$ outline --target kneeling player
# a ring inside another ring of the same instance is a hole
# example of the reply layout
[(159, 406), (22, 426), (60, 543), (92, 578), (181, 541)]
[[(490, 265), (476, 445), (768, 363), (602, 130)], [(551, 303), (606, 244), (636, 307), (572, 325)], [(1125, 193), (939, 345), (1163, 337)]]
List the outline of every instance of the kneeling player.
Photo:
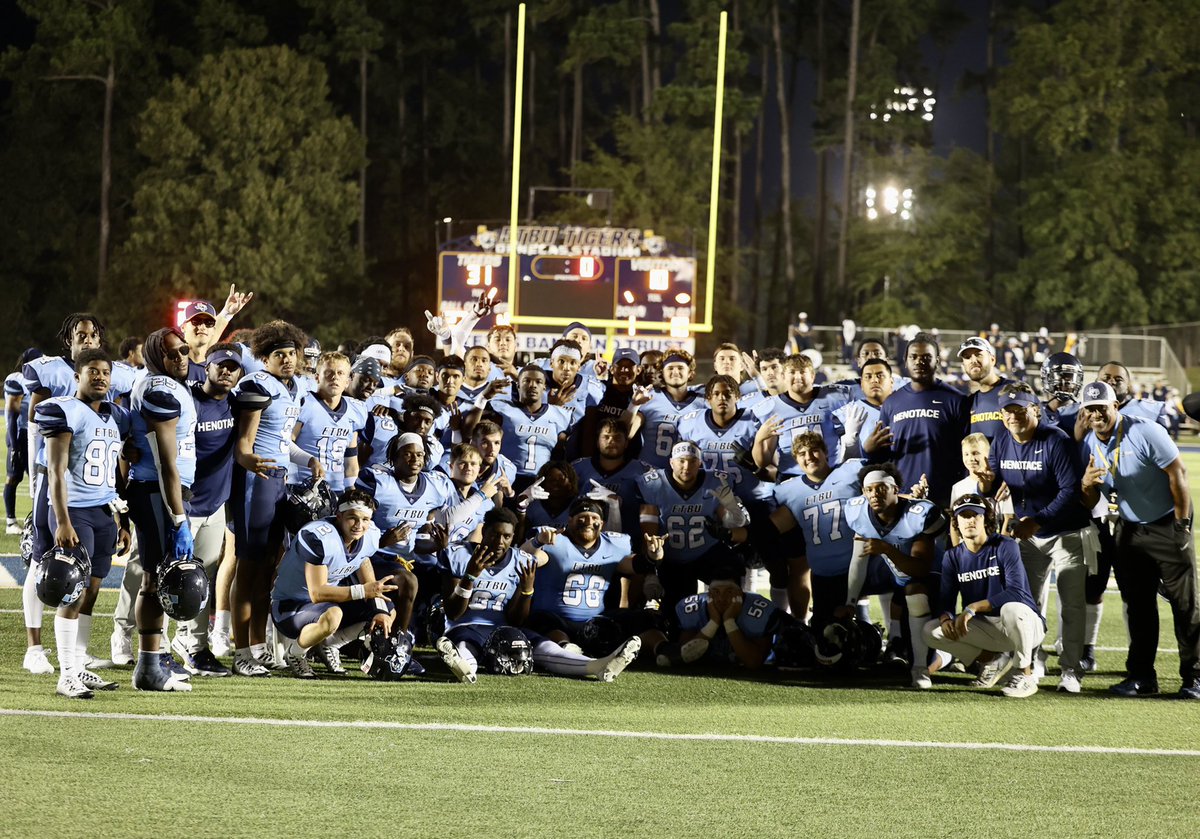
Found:
[(933, 687), (927, 665), (929, 650), (924, 638), (923, 629), (930, 616), (930, 599), (937, 600), (938, 580), (934, 538), (944, 529), (945, 521), (940, 509), (930, 501), (901, 498), (899, 494), (901, 475), (894, 463), (865, 466), (859, 475), (864, 495), (851, 500), (845, 506), (847, 525), (855, 534), (855, 547), (849, 573), (847, 605), (838, 610), (838, 618), (852, 614), (861, 595), (869, 566), (869, 556), (879, 555), (888, 566), (895, 581), (897, 593), (903, 595), (907, 617), (906, 627), (912, 650), (912, 686), (921, 689)]
[[(447, 575), (443, 600), (448, 626), (446, 634), (437, 641), (436, 646), (444, 661), (460, 682), (475, 683), (479, 659), (493, 633), (500, 627), (520, 625), (527, 621), (539, 559), (530, 553), (539, 548), (532, 537), (521, 549), (513, 547), (518, 518), (509, 510), (498, 507), (484, 516), (482, 542), (477, 545), (465, 542), (450, 546), (444, 553)], [(604, 682), (612, 681), (633, 661), (642, 646), (639, 638), (630, 638), (610, 655), (602, 658), (590, 658), (568, 650), (531, 631), (523, 631), (533, 649), (533, 661), (550, 672), (562, 675), (593, 676)]]
[(308, 649), (325, 641), (336, 647), (356, 638), (367, 624), (390, 634), (394, 617), (388, 594), (396, 590), (389, 576), (376, 580), (370, 557), (380, 548), (380, 532), (371, 520), (375, 510), (375, 501), (363, 490), (349, 489), (342, 495), (336, 516), (304, 525), (299, 531), (281, 561), (271, 597), (271, 613), (277, 629), (289, 639), (287, 662), (293, 673), (302, 678), (315, 677), (305, 657)]
[(605, 627), (604, 635), (618, 626), (626, 637), (641, 631), (640, 619), (627, 611), (613, 613), (604, 621), (606, 599), (614, 579), (651, 572), (662, 557), (662, 537), (645, 535), (648, 559), (633, 552), (629, 535), (601, 530), (605, 523), (601, 502), (581, 496), (571, 503), (566, 529), (540, 528), (529, 542), (540, 565), (536, 575), (536, 592), (533, 598), (528, 626), (548, 638), (578, 652), (589, 646), (598, 627)]
[[(943, 566), (940, 616), (926, 624), (923, 632), (927, 645), (950, 653), (967, 664), (986, 659), (975, 686), (989, 688), (998, 683), (1012, 667), (1018, 670), (1002, 690), (1006, 696), (1024, 698), (1037, 691), (1037, 681), (1033, 674), (1033, 660), (1046, 632), (1045, 621), (1037, 611), (1016, 541), (997, 533), (996, 518), (988, 503), (975, 493), (959, 497), (952, 506), (953, 526), (962, 541), (946, 553)], [(964, 608), (955, 612), (960, 592)]]

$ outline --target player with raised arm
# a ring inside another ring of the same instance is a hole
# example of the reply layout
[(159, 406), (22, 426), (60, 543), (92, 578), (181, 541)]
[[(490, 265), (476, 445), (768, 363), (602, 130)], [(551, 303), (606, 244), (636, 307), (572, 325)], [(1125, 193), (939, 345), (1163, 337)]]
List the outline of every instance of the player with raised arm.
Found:
[[(350, 379), (351, 364), (347, 357), (337, 352), (323, 353), (317, 361), (317, 389), (304, 397), (292, 433), (295, 444), (322, 464), (326, 481), (334, 492), (340, 492), (355, 482), (359, 471), (358, 452), (358, 435), (367, 425), (367, 407), (360, 400), (344, 395)], [(312, 472), (306, 465), (297, 467), (295, 483), (303, 484), (311, 478)]]
[(55, 546), (67, 549), (82, 548), (91, 560), (91, 575), (83, 595), (69, 604), (59, 606), (55, 619), (55, 633), (61, 673), (56, 692), (69, 698), (91, 698), (94, 690), (113, 690), (118, 684), (104, 680), (87, 668), (86, 653), (96, 595), (118, 548), (129, 544), (128, 526), (118, 528), (114, 520), (118, 463), (123, 442), (132, 429), (128, 411), (105, 400), (111, 385), (111, 361), (102, 349), (81, 350), (76, 359), (77, 392), (73, 397), (57, 397), (39, 402), (35, 415), (39, 430), (46, 441), (44, 452), (50, 506), (48, 522)]

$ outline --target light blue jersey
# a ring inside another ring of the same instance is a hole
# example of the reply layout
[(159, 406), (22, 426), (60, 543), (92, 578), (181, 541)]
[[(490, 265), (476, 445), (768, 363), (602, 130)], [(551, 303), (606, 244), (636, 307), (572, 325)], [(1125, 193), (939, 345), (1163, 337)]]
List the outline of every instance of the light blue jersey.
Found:
[(494, 399), (489, 402), (489, 407), (501, 417), (504, 434), (500, 450), (513, 462), (520, 476), (533, 476), (548, 461), (559, 440), (559, 436), (569, 430), (573, 422), (571, 412), (559, 406), (545, 405), (535, 413), (530, 413), (524, 406), (501, 399)]
[(235, 403), (239, 394), (244, 394), (269, 398), (270, 402), (260, 412), (259, 423), (254, 442), (253, 453), (271, 461), (277, 466), (286, 468), (291, 464), (289, 455), (293, 428), (300, 414), (300, 401), (303, 394), (297, 386), (295, 380), (287, 384), (264, 370), (253, 374), (239, 382), (234, 391)]
[(427, 522), (433, 513), (457, 502), (461, 497), (447, 475), (441, 472), (419, 473), (411, 490), (407, 490), (399, 483), (390, 466), (378, 465), (360, 474), (355, 486), (366, 491), (375, 499), (377, 506), (373, 519), (377, 527), (384, 532), (403, 524), (410, 524), (412, 528), (408, 541), (383, 550), (395, 553), (412, 550), (416, 540), (417, 530)]
[(671, 449), (678, 440), (677, 424), (683, 415), (708, 408), (707, 404), (702, 395), (689, 390), (683, 399), (677, 402), (664, 391), (655, 390), (648, 402), (641, 407), (643, 444), (639, 458), (654, 468), (665, 468), (669, 462)]
[[(346, 488), (344, 462), (346, 450), (359, 432), (364, 429), (367, 421), (367, 412), (363, 401), (342, 396), (336, 409), (329, 408), (316, 394), (310, 394), (302, 400), (298, 422), (302, 426), (295, 442), (301, 449), (318, 458), (324, 468), (326, 479), (332, 489), (339, 492)], [(297, 473), (297, 482), (306, 482), (312, 475), (307, 466), (301, 466)]]
[(822, 577), (836, 576), (848, 572), (853, 552), (853, 535), (845, 520), (844, 506), (849, 500), (862, 495), (857, 476), (864, 461), (855, 458), (842, 464), (830, 472), (820, 484), (813, 484), (807, 476), (792, 478), (775, 486), (774, 494), (777, 505), (786, 507), (803, 531), (807, 559), (813, 574)]
[(605, 595), (616, 576), (618, 567), (624, 558), (632, 554), (630, 538), (627, 534), (604, 532), (590, 551), (580, 549), (564, 534), (558, 535), (553, 544), (541, 548), (550, 560), (537, 571), (535, 594), (530, 610), (553, 614), (572, 622), (583, 622), (600, 615), (604, 609)]
[(311, 602), (305, 571), (306, 565), (322, 565), (327, 567), (328, 584), (340, 585), (360, 568), (379, 548), (381, 533), (373, 524), (369, 524), (363, 537), (347, 549), (333, 517), (327, 519), (311, 522), (303, 526), (292, 541), (280, 563), (272, 594), (273, 602), (296, 601)]
[[(944, 518), (939, 508), (930, 501), (899, 499), (900, 511), (898, 520), (889, 528), (882, 524), (872, 511), (864, 496), (859, 496), (846, 502), (844, 508), (848, 526), (853, 533), (866, 539), (879, 539), (895, 547), (904, 554), (910, 554), (913, 543), (921, 536), (934, 536), (944, 528)], [(886, 554), (881, 556), (898, 584), (905, 586), (912, 578), (897, 567)], [(936, 572), (940, 564), (936, 560), (932, 568)]]
[(130, 394), (135, 386), (141, 371), (121, 361), (112, 361), (111, 366), (111, 371), (109, 397), (110, 401), (126, 397)]
[[(73, 367), (70, 362), (59, 356), (42, 356), (25, 364), (22, 369), (22, 380), (25, 391), (30, 395), (41, 391), (51, 397), (73, 397), (77, 390)], [(44, 464), (44, 440), (40, 435), (33, 441), (34, 449), (34, 463), (30, 465), (31, 470), (35, 464)], [(23, 400), (22, 407), (28, 419), (29, 400)]]
[(641, 491), (645, 504), (657, 507), (659, 511), (660, 533), (665, 537), (664, 558), (667, 562), (684, 563), (696, 560), (719, 542), (706, 529), (706, 519), (715, 518), (720, 505), (713, 494), (720, 489), (719, 473), (703, 471), (695, 488), (685, 495), (674, 483), (668, 470), (653, 469), (644, 476)]
[(175, 419), (176, 453), (181, 486), (190, 487), (194, 481), (196, 468), (196, 435), (197, 414), (193, 398), (187, 386), (171, 377), (162, 375), (147, 375), (139, 380), (131, 396), (132, 435), (140, 456), (137, 462), (132, 465), (130, 475), (134, 481), (158, 482), (157, 450), (152, 452), (148, 435), (148, 422), (162, 422)]
[(693, 442), (700, 447), (702, 464), (706, 470), (725, 472), (729, 477), (731, 487), (742, 501), (770, 498), (772, 485), (761, 482), (753, 473), (735, 462), (737, 448), (751, 452), (760, 423), (748, 409), (739, 408), (731, 422), (723, 428), (717, 425), (710, 409), (690, 413), (680, 418), (677, 429), (677, 435), (680, 440)]
[(20, 404), (16, 424), (17, 431), (23, 431), (27, 428), (30, 398), (29, 393), (25, 390), (23, 373), (15, 372), (7, 376), (4, 383), (4, 389), (6, 397), (20, 397)]
[[(459, 618), (448, 622), (447, 630), (462, 626), (502, 626), (507, 624), (505, 609), (518, 590), (520, 581), (519, 567), (535, 561), (532, 556), (516, 548), (510, 548), (501, 561), (481, 573), (472, 585), (472, 593), (465, 611)], [(450, 575), (460, 579), (466, 572), (467, 565), (476, 546), (472, 543), (459, 543), (450, 546), (444, 553), (444, 564)]]
[[(735, 620), (743, 636), (748, 640), (756, 640), (773, 636), (781, 619), (779, 611), (768, 599), (751, 592), (744, 592), (741, 611)], [(709, 622), (708, 607), (708, 593), (699, 593), (685, 598), (676, 605), (676, 618), (682, 633), (698, 632)], [(710, 643), (704, 658), (711, 661), (732, 664), (740, 663), (722, 626)]]
[(130, 433), (132, 420), (128, 411), (110, 402), (102, 402), (97, 412), (76, 397), (58, 397), (40, 402), (34, 411), (41, 435), (48, 438), (71, 433), (66, 476), (68, 506), (74, 508), (94, 507), (110, 503), (117, 497), (116, 485), (117, 469), (123, 441)]
[(840, 450), (840, 442), (844, 429), (834, 412), (849, 401), (845, 393), (836, 386), (824, 386), (817, 389), (816, 395), (808, 404), (802, 404), (786, 393), (765, 400), (754, 407), (753, 412), (760, 422), (764, 422), (770, 417), (776, 417), (784, 421), (779, 430), (777, 466), (781, 475), (796, 476), (804, 473), (796, 462), (792, 449), (794, 437), (802, 433), (813, 431), (821, 433), (830, 456), (830, 463), (836, 464)]
[(373, 413), (368, 413), (360, 443), (366, 442), (370, 447), (370, 453), (365, 462), (360, 458), (360, 462), (364, 470), (377, 465), (387, 465), (387, 449), (390, 442), (399, 432), (397, 424), (394, 419), (389, 416), (380, 416)]

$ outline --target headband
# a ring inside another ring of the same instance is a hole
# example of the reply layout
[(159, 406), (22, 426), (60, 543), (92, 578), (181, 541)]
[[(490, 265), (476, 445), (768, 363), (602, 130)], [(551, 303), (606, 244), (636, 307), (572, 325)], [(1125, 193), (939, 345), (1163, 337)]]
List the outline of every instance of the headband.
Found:
[(373, 512), (365, 502), (358, 500), (351, 500), (340, 503), (337, 509), (339, 513), (350, 511), (361, 511), (369, 514)]
[(418, 434), (411, 432), (407, 432), (396, 438), (395, 443), (397, 451), (400, 449), (410, 445), (414, 445), (424, 450), (424, 442)]
[(386, 345), (375, 343), (361, 350), (359, 354), (359, 358), (372, 358), (385, 364), (390, 362), (392, 353), (390, 347)]
[(673, 352), (669, 352), (663, 359), (662, 364), (664, 366), (671, 363), (679, 363), (690, 364), (689, 360), (681, 354)]
[(568, 357), (578, 361), (582, 361), (582, 354), (580, 350), (569, 346), (560, 345), (551, 352), (551, 361), (561, 357)]
[(268, 356), (275, 351), (285, 349), (294, 349), (298, 346), (295, 341), (285, 339), (277, 342), (271, 345), (266, 348), (266, 355)]
[(889, 474), (882, 470), (874, 470), (865, 476), (862, 483), (864, 487), (869, 484), (885, 484), (893, 487), (897, 486), (895, 479)]
[(682, 441), (674, 445), (671, 450), (671, 458), (679, 458), (690, 457), (700, 459), (700, 449), (695, 443), (688, 441)]

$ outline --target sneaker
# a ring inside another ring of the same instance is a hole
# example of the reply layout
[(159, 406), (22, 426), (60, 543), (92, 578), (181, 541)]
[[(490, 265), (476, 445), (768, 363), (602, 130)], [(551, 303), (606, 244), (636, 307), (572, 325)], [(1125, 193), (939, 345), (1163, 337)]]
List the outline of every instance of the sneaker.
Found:
[(339, 648), (322, 642), (309, 650), (309, 656), (322, 664), (329, 673), (335, 675), (344, 675), (348, 672), (342, 664)]
[(1034, 656), (1033, 667), (1033, 671), (1032, 675), (1034, 679), (1039, 680), (1045, 677), (1045, 667), (1047, 656), (1043, 650), (1039, 649)]
[(641, 648), (641, 639), (635, 635), (629, 639), (616, 651), (605, 659), (601, 659), (606, 662), (598, 677), (601, 682), (612, 682), (635, 660)]
[(110, 641), (111, 661), (118, 666), (127, 666), (134, 663), (132, 644), (131, 638), (116, 628), (111, 636)]
[(931, 677), (928, 668), (924, 667), (915, 667), (911, 669), (911, 686), (916, 689), (925, 690), (931, 689), (933, 685)]
[(931, 674), (946, 671), (953, 660), (952, 654), (942, 650), (934, 650), (934, 659), (930, 664), (928, 669)]
[(249, 677), (270, 677), (271, 673), (269, 669), (256, 659), (250, 656), (235, 653), (233, 663), (232, 671), (234, 675)]
[(1094, 645), (1085, 645), (1082, 656), (1080, 657), (1079, 668), (1083, 673), (1089, 673), (1094, 672), (1096, 668), (1095, 649)]
[(228, 632), (213, 630), (210, 634), (209, 643), (209, 647), (214, 655), (219, 658), (227, 657), (233, 654), (234, 650), (230, 636)]
[(231, 675), (231, 671), (221, 663), (209, 649), (204, 648), (191, 657), (192, 665), (191, 673), (205, 677), (227, 677)]
[(109, 669), (113, 666), (114, 662), (110, 660), (97, 658), (89, 654), (85, 654), (82, 666), (86, 669), (94, 671), (96, 670)]
[(1003, 653), (981, 665), (980, 674), (971, 684), (972, 687), (987, 689), (994, 687), (1008, 674), (1013, 664), (1013, 656), (1009, 653)]
[(6, 535), (15, 535), (20, 536), (23, 532), (23, 527), (14, 520), (9, 520), (6, 524)]
[(284, 657), (285, 661), (292, 675), (300, 679), (315, 679), (316, 675), (307, 659), (306, 652), (295, 643), (288, 643)]
[(1159, 687), (1156, 678), (1142, 679), (1130, 677), (1110, 687), (1110, 692), (1119, 696), (1133, 697), (1153, 695), (1159, 693)]
[(1026, 674), (1022, 672), (1018, 672), (1011, 675), (1008, 683), (1001, 689), (1001, 693), (1005, 696), (1013, 698), (1026, 698), (1035, 694), (1038, 688), (1037, 679), (1031, 674)]
[(1189, 679), (1184, 680), (1179, 692), (1180, 698), (1187, 699), (1200, 699), (1200, 676), (1194, 676)]
[(73, 674), (86, 687), (92, 690), (113, 691), (118, 688), (118, 683), (106, 680), (90, 670), (83, 668)]
[(190, 682), (180, 679), (172, 672), (163, 667), (160, 660), (153, 665), (143, 666), (140, 658), (134, 670), (132, 682), (134, 689), (140, 691), (175, 692), (188, 692), (192, 690)]
[(172, 675), (184, 681), (190, 680), (191, 673), (175, 660), (169, 651), (162, 651), (160, 654), (163, 668)]
[(453, 642), (447, 636), (442, 636), (436, 642), (435, 646), (443, 661), (458, 681), (464, 683), (473, 684), (478, 680), (475, 670), (470, 663), (459, 654)]
[(56, 694), (72, 699), (90, 699), (94, 698), (94, 692), (81, 681), (76, 674), (72, 674), (61, 676), (58, 682), (56, 689)]
[(1063, 668), (1060, 675), (1060, 681), (1056, 691), (1077, 694), (1081, 693), (1081, 680), (1074, 670), (1070, 668)]
[(890, 638), (879, 662), (885, 667), (896, 669), (908, 669), (909, 665), (908, 660), (904, 653), (904, 648), (903, 639), (899, 637)]
[(25, 653), (23, 667), (31, 673), (37, 675), (48, 675), (55, 673), (55, 668), (50, 662), (44, 649), (28, 648)]

